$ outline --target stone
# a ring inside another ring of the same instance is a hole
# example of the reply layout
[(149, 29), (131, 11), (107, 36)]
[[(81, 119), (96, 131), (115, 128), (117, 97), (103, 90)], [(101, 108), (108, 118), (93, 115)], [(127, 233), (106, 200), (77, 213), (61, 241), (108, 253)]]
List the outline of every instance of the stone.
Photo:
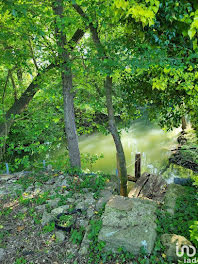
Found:
[(97, 201), (96, 205), (96, 209), (97, 211), (103, 208), (103, 207), (109, 200), (113, 195), (111, 191), (107, 190), (103, 190), (102, 192), (101, 190), (100, 196), (101, 198)]
[(69, 208), (69, 205), (65, 205), (61, 206), (52, 210), (51, 213), (54, 217), (55, 216), (62, 213), (66, 212)]
[(66, 236), (65, 235), (64, 231), (63, 231), (59, 230), (61, 231), (56, 231), (55, 234), (57, 242), (63, 242), (64, 241)]
[(156, 209), (156, 203), (152, 201), (144, 199), (136, 198), (128, 198), (120, 196), (113, 196), (106, 205), (105, 210), (102, 217), (102, 227), (99, 234), (99, 241), (106, 241), (106, 249), (116, 252), (118, 248), (122, 247), (135, 255), (139, 254), (143, 245), (147, 253), (151, 253), (154, 246), (155, 240), (157, 235), (156, 230), (156, 217), (155, 213)]
[(84, 201), (83, 201), (80, 199), (79, 198), (76, 202), (76, 206), (75, 209), (85, 210), (86, 209), (86, 205), (85, 205)]
[(81, 199), (76, 200), (76, 209), (86, 210), (89, 207), (95, 204), (96, 201), (95, 200), (93, 197), (93, 194), (91, 193), (89, 193), (85, 195), (85, 199), (84, 197), (79, 198)]
[(88, 193), (89, 192), (88, 188), (84, 188), (82, 189), (83, 193)]
[(26, 189), (25, 193), (26, 192), (29, 193), (27, 192), (32, 192), (34, 190), (34, 186), (32, 185), (31, 185)]
[(91, 207), (87, 209), (87, 218), (90, 219), (93, 217), (95, 211), (94, 208)]
[(70, 203), (74, 203), (75, 201), (75, 199), (73, 198), (67, 198), (67, 201)]
[(50, 172), (51, 172), (53, 168), (51, 164), (50, 163), (47, 167), (47, 171)]
[(22, 213), (26, 213), (28, 210), (28, 208), (26, 207), (22, 208), (21, 211)]
[(2, 248), (0, 248), (0, 261), (3, 261), (5, 257), (5, 250)]
[(180, 185), (175, 184), (171, 184), (167, 186), (169, 187), (168, 188), (164, 198), (164, 203), (167, 208), (167, 212), (168, 212), (173, 215), (174, 215), (176, 203), (177, 198), (185, 193), (185, 187), (184, 187)]
[(57, 207), (58, 205), (59, 200), (60, 202), (60, 198), (58, 198), (51, 200), (47, 200), (47, 204), (53, 208)]
[(65, 179), (64, 179), (61, 184), (61, 187), (66, 186), (68, 186), (67, 180)]
[(45, 211), (43, 214), (42, 218), (41, 223), (43, 226), (47, 224), (55, 218), (50, 214)]
[(78, 253), (80, 254), (78, 255), (82, 255), (82, 256), (87, 254), (88, 252), (89, 246), (92, 241), (90, 239), (89, 241), (88, 235), (90, 231), (91, 227), (89, 224), (86, 228), (85, 234), (81, 244), (81, 247)]
[(87, 227), (89, 222), (89, 221), (85, 219), (77, 218), (76, 225), (78, 227)]
[[(179, 235), (173, 234), (163, 234), (161, 237), (161, 242), (162, 244), (165, 248), (165, 253), (167, 257), (170, 257), (174, 259), (174, 260), (178, 260), (179, 258), (176, 254), (176, 243), (178, 246), (178, 251), (180, 252), (182, 246), (192, 246), (191, 242), (189, 241), (184, 237)], [(190, 251), (191, 253), (191, 250)]]
[(35, 209), (41, 212), (44, 211), (45, 211), (46, 207), (46, 205), (44, 204), (42, 205), (36, 206)]
[(65, 189), (63, 194), (62, 192), (62, 196), (67, 196), (69, 193), (70, 192), (66, 190)]

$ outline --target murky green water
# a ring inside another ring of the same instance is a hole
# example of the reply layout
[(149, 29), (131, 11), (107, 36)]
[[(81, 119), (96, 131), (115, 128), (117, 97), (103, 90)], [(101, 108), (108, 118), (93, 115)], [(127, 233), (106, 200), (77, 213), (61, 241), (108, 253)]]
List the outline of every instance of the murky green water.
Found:
[[(128, 170), (128, 174), (134, 175), (134, 165), (135, 153), (141, 152), (142, 158), (142, 172), (146, 171), (154, 173), (159, 173), (162, 168), (166, 165), (171, 152), (170, 150), (175, 148), (177, 145), (177, 137), (181, 129), (175, 129), (170, 132), (166, 132), (154, 125), (148, 124), (148, 122), (144, 120), (138, 120), (140, 121), (135, 121), (127, 132), (123, 130), (121, 136), (121, 138), (124, 148)], [(99, 154), (97, 155), (103, 154), (104, 158), (100, 159), (94, 164), (92, 168), (88, 167), (93, 171), (101, 171), (105, 173), (111, 173), (115, 174), (116, 166), (116, 153), (114, 143), (111, 135), (106, 136), (102, 134), (96, 133), (89, 136), (84, 136), (80, 137), (80, 149), (81, 153)]]

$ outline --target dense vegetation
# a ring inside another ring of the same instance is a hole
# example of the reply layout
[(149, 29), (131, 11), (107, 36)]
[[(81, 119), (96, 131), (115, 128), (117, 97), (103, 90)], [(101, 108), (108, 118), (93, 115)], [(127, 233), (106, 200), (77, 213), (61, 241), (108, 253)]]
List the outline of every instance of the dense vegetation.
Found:
[[(77, 135), (89, 133), (95, 130), (110, 131), (115, 140), (122, 164), (125, 163), (115, 121), (116, 115), (123, 124), (128, 125), (130, 120), (140, 116), (142, 107), (147, 107), (151, 119), (157, 119), (161, 126), (171, 128), (180, 125), (182, 116), (187, 114), (196, 129), (198, 99), (197, 94), (197, 7), (196, 1), (147, 1), (133, 2), (120, 0), (110, 1), (108, 5), (100, 1), (47, 1), (43, 2), (35, 1), (1, 1), (0, 11), (1, 17), (0, 32), (1, 59), (1, 160), (11, 163), (15, 169), (27, 167), (39, 157), (43, 156), (60, 142), (67, 141), (70, 160), (72, 166), (80, 166)], [(65, 139), (65, 130), (67, 135)]]
[[(9, 163), (11, 172), (43, 167), (43, 159), (47, 164), (52, 164), (54, 168), (63, 169), (65, 173), (78, 174), (84, 162), (92, 163), (99, 157), (81, 154), (79, 150), (78, 137), (98, 131), (111, 134), (115, 144), (120, 172), (121, 187), (120, 194), (127, 197), (127, 173), (125, 156), (120, 136), (121, 128), (130, 126), (130, 121), (138, 118), (145, 113), (163, 128), (169, 130), (180, 126), (185, 117), (189, 119), (194, 132), (192, 141), (182, 146), (182, 152), (186, 159), (197, 164), (198, 106), (198, 5), (197, 0), (180, 1), (170, 0), (51, 0), (42, 1), (36, 0), (0, 0), (0, 163), (0, 173), (5, 172), (5, 163)], [(194, 190), (192, 185), (177, 206), (178, 211), (174, 217), (158, 214), (158, 232), (181, 232), (195, 244), (197, 240), (196, 206)], [(119, 257), (115, 255), (101, 254), (103, 245), (98, 244), (97, 237), (100, 227), (100, 218), (91, 223), (92, 229), (91, 237), (94, 242), (89, 257), (90, 264), (109, 259), (113, 262)], [(177, 225), (184, 213), (181, 207), (185, 202), (194, 209), (186, 212), (184, 218), (193, 220), (191, 224), (186, 224), (178, 231)], [(48, 198), (48, 194), (38, 200), (25, 201), (19, 192), (16, 198), (22, 204), (42, 203)], [(51, 159), (61, 145), (65, 145), (66, 153), (57, 160)], [(162, 256), (158, 257), (157, 252), (162, 250), (160, 244), (151, 257), (151, 263), (158, 261), (165, 262)], [(97, 197), (98, 192), (104, 185), (105, 178), (100, 177), (93, 191)], [(80, 243), (84, 230), (80, 230), (78, 234), (73, 233), (73, 240)], [(134, 258), (123, 251), (119, 256), (123, 262)], [(28, 187), (32, 178), (27, 178), (18, 183)], [(28, 216), (39, 222), (33, 210)], [(136, 263), (147, 263), (145, 258), (140, 258)], [(54, 225), (45, 227), (46, 232), (54, 228)], [(89, 184), (84, 180), (85, 186), (80, 186), (79, 192)], [(6, 216), (11, 214), (5, 210), (1, 214)], [(71, 185), (71, 195), (75, 185)], [(198, 185), (196, 177), (194, 185)]]

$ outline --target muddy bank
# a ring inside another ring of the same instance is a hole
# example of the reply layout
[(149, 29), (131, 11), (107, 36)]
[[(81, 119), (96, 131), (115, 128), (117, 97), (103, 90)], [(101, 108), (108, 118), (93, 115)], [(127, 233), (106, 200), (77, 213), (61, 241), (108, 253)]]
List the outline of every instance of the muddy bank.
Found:
[(179, 136), (178, 139), (178, 144), (179, 142), (178, 148), (173, 150), (172, 152), (173, 152), (169, 160), (169, 162), (183, 167), (189, 169), (191, 169), (193, 172), (198, 173), (198, 148), (197, 139), (194, 131), (192, 130), (188, 131), (182, 131)]

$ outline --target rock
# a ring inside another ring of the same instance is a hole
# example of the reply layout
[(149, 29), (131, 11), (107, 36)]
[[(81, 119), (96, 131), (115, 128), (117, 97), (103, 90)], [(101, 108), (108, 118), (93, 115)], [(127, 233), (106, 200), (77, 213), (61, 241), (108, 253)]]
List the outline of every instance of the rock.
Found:
[(96, 201), (95, 200), (93, 197), (93, 194), (91, 193), (87, 193), (85, 197), (86, 198), (82, 198), (82, 197), (76, 201), (76, 209), (86, 210), (89, 207), (95, 204)]
[(59, 230), (61, 231), (56, 231), (55, 234), (57, 242), (63, 242), (65, 239), (65, 235), (64, 231)]
[(34, 186), (32, 185), (31, 185), (26, 189), (25, 193), (26, 191), (28, 193), (33, 191), (34, 190)]
[(52, 171), (52, 165), (50, 163), (47, 167), (47, 171), (50, 172)]
[(93, 241), (89, 240), (88, 235), (90, 231), (91, 226), (89, 224), (86, 229), (86, 231), (83, 239), (81, 245), (81, 247), (78, 253), (83, 256), (84, 254), (85, 256), (88, 252), (89, 246), (89, 244)]
[(60, 202), (60, 198), (57, 198), (53, 200), (47, 200), (47, 204), (53, 208), (57, 207), (58, 205), (59, 200)]
[(67, 180), (65, 179), (64, 179), (61, 184), (61, 187), (66, 186), (68, 186)]
[(46, 207), (46, 205), (44, 204), (42, 205), (36, 206), (35, 209), (42, 212), (43, 211), (45, 211)]
[(69, 205), (65, 205), (61, 206), (52, 210), (51, 213), (54, 217), (55, 216), (62, 213), (67, 211), (69, 209)]
[(37, 194), (41, 193), (41, 189), (39, 188), (35, 188), (34, 193), (34, 195), (39, 195)]
[(101, 198), (97, 201), (96, 206), (96, 210), (100, 210), (109, 200), (113, 195), (111, 191), (107, 190), (103, 190), (103, 192), (102, 190), (100, 194)]
[(26, 213), (28, 210), (28, 208), (26, 207), (22, 208), (21, 211), (22, 213)]
[(84, 210), (86, 209), (86, 205), (85, 205), (84, 201), (83, 201), (80, 199), (79, 198), (76, 202), (77, 205), (76, 205), (75, 209), (79, 209)]
[(88, 188), (84, 188), (82, 189), (83, 193), (88, 193), (89, 192)]
[[(173, 234), (164, 234), (161, 236), (161, 240), (162, 244), (165, 248), (165, 253), (167, 257), (170, 257), (174, 259), (174, 260), (178, 260), (179, 258), (176, 254), (176, 244), (178, 245), (178, 249), (179, 253), (181, 251), (181, 247), (185, 245), (188, 246), (192, 246), (191, 242), (189, 241), (184, 237), (179, 235)], [(191, 250), (190, 251), (191, 253)]]
[(76, 222), (76, 226), (79, 227), (87, 227), (89, 222), (88, 220), (84, 219), (78, 218)]
[(164, 198), (164, 202), (168, 212), (173, 215), (175, 211), (175, 207), (177, 198), (185, 193), (185, 187), (184, 187), (180, 185), (175, 184), (171, 184), (167, 186), (169, 187), (168, 188)]
[(94, 211), (94, 208), (91, 207), (87, 209), (87, 218), (90, 219), (93, 217), (95, 209)]
[(5, 250), (2, 248), (0, 248), (0, 261), (3, 261), (5, 257)]
[(106, 205), (104, 215), (103, 213), (102, 219), (103, 225), (98, 237), (100, 241), (106, 241), (106, 250), (111, 250), (116, 252), (118, 248), (122, 247), (135, 255), (139, 254), (142, 246), (144, 245), (147, 252), (151, 253), (153, 248), (156, 237), (156, 222), (155, 224), (156, 217), (155, 213), (156, 209), (156, 203), (149, 200), (145, 200), (138, 198), (127, 198), (120, 196), (113, 196)]
[(43, 214), (42, 218), (41, 223), (43, 226), (53, 220), (55, 218), (53, 216), (45, 211)]
[(66, 190), (65, 189), (63, 194), (62, 192), (62, 196), (67, 196), (69, 193), (70, 192)]
[(183, 186), (187, 186), (185, 185), (189, 186), (187, 185), (192, 184), (192, 179), (190, 178), (182, 178), (176, 177), (175, 179), (174, 177), (174, 182), (175, 184), (179, 184)]
[(40, 188), (42, 185), (43, 184), (39, 182), (35, 182), (34, 184), (35, 188)]
[(75, 199), (73, 198), (67, 198), (67, 201), (70, 203), (74, 203), (75, 201)]
[(57, 177), (57, 180), (61, 182), (61, 181), (65, 179), (65, 176), (63, 175), (59, 175), (61, 176)]

